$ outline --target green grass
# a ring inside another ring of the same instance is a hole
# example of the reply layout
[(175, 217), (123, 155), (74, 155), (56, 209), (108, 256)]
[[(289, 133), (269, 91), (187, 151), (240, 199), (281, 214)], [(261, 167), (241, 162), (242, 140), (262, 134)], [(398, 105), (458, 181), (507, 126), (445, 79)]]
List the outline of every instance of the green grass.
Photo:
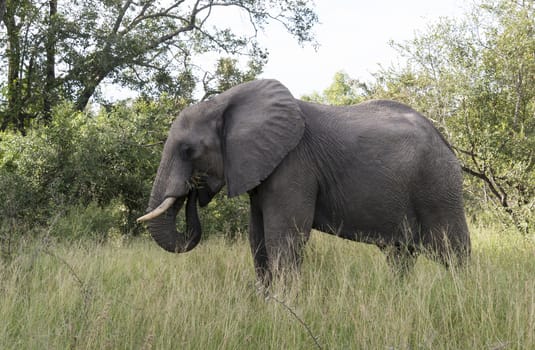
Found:
[(376, 248), (314, 233), (308, 246), (301, 276), (288, 290), (277, 286), (273, 298), (267, 300), (256, 293), (252, 260), (246, 240), (230, 244), (219, 238), (211, 238), (186, 255), (167, 254), (150, 241), (141, 239), (123, 244), (119, 240), (103, 245), (83, 243), (73, 245), (55, 244), (47, 248), (33, 242), (11, 260), (0, 262), (0, 349), (313, 349), (317, 345), (296, 316), (303, 321), (324, 349), (535, 349), (535, 242), (497, 229), (472, 228), (473, 258), (465, 270), (448, 270), (424, 258), (420, 258), (413, 273), (402, 280), (391, 273), (383, 256)]

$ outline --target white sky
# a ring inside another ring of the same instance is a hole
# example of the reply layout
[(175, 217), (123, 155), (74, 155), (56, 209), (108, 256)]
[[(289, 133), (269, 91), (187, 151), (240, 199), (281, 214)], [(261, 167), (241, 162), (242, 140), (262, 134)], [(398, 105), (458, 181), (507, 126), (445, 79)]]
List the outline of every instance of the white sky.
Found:
[(267, 47), (270, 55), (262, 77), (278, 79), (289, 88), (293, 95), (297, 97), (316, 91), (321, 91), (328, 87), (336, 71), (344, 71), (354, 78), (369, 80), (372, 73), (378, 70), (378, 63), (387, 66), (398, 61), (397, 52), (388, 45), (389, 41), (402, 42), (413, 38), (416, 32), (424, 30), (428, 24), (435, 22), (441, 17), (457, 17), (462, 15), (473, 1), (461, 0), (316, 0), (316, 8), (320, 23), (315, 29), (317, 40), (320, 46), (316, 53), (310, 45), (303, 48), (298, 45), (296, 40), (284, 31), (281, 25), (271, 25), (261, 37), (261, 43)]

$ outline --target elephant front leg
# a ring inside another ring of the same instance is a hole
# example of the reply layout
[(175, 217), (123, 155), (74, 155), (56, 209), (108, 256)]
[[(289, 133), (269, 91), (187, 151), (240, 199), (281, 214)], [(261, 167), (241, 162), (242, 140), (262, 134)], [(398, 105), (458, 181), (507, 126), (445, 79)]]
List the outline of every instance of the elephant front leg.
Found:
[(280, 279), (284, 282), (292, 281), (298, 274), (302, 263), (304, 247), (309, 235), (309, 231), (303, 232), (307, 229), (289, 228), (269, 230), (268, 228), (266, 236), (266, 249), (269, 260), (269, 269), (274, 278)]
[(297, 198), (290, 199), (284, 196), (275, 196), (271, 199), (266, 199), (263, 203), (263, 215), (265, 246), (268, 258), (269, 268), (274, 277), (286, 280), (291, 280), (299, 271), (303, 256), (304, 247), (309, 238), (313, 217), (313, 203), (305, 199), (301, 201)]
[(251, 196), (250, 199), (250, 209), (251, 207), (249, 225), (249, 240), (254, 263), (255, 270), (258, 282), (265, 288), (269, 287), (271, 282), (272, 276), (269, 266), (269, 262), (268, 255), (265, 243), (264, 232), (264, 226), (261, 208), (258, 204), (256, 196)]
[[(255, 261), (262, 270), (266, 268), (265, 263), (267, 263), (267, 271), (264, 275), (270, 276), (268, 282), (272, 279), (294, 275), (299, 269), (302, 259), (303, 248), (309, 237), (314, 215), (317, 192), (317, 184), (315, 179), (301, 162), (297, 154), (292, 152), (279, 166), (276, 171), (272, 174), (250, 193), (252, 214), (254, 225), (250, 231), (255, 239), (262, 236), (263, 240), (255, 243), (253, 238), (251, 242), (257, 250)], [(263, 222), (262, 235), (258, 234), (260, 232), (259, 221)]]

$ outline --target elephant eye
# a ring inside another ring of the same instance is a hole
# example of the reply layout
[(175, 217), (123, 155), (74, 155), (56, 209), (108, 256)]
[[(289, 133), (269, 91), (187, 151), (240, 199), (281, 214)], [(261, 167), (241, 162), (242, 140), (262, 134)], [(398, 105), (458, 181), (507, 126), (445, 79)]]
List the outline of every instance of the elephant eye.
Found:
[(188, 144), (180, 144), (179, 149), (179, 155), (182, 160), (191, 160), (192, 157), (194, 153), (194, 149), (192, 145)]

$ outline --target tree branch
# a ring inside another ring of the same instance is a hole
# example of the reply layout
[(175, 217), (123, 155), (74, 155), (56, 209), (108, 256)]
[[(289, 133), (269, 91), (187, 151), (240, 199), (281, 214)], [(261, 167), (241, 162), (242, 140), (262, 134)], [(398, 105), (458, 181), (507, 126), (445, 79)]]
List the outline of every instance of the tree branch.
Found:
[(285, 304), (285, 303), (274, 296), (268, 294), (266, 298), (266, 299), (270, 299), (276, 302), (282, 306), (301, 324), (306, 330), (309, 336), (311, 337), (315, 344), (318, 349), (323, 349), (318, 339), (314, 334), (311, 329), (296, 313), (292, 308)]
[(152, 1), (145, 4), (140, 12), (129, 25), (119, 34), (123, 35), (130, 31), (130, 30), (136, 26), (141, 22), (145, 20), (150, 19), (161, 17), (168, 17), (170, 12), (174, 9), (181, 5), (185, 0), (181, 0), (176, 2), (164, 10), (156, 13), (145, 15), (146, 10), (152, 5)]
[[(508, 195), (502, 186), (496, 181), (497, 179), (494, 175), (493, 169), (486, 166), (484, 159), (483, 170), (474, 170), (463, 164), (461, 164), (462, 170), (467, 173), (484, 181), (489, 187), (489, 188), (496, 198), (499, 199), (500, 204), (505, 208), (510, 208), (507, 199)], [(479, 168), (477, 159), (477, 155), (472, 151), (468, 151), (455, 146), (452, 146), (453, 149), (461, 153), (470, 157), (475, 165)], [(486, 174), (488, 171), (489, 175)]]
[(124, 18), (124, 16), (126, 13), (126, 12), (132, 3), (132, 0), (127, 0), (121, 9), (116, 20), (111, 34), (114, 36), (116, 35)]

